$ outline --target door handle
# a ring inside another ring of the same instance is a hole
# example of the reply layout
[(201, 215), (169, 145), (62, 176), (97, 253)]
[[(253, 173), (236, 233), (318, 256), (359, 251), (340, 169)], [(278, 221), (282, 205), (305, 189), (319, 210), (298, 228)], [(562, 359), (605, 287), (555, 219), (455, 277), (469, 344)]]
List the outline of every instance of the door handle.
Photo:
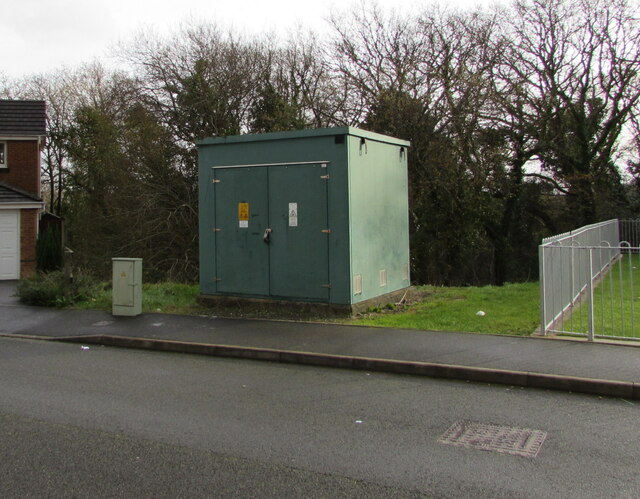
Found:
[(263, 241), (265, 244), (269, 244), (270, 242), (270, 234), (272, 231), (272, 229), (270, 228), (266, 228), (263, 237)]

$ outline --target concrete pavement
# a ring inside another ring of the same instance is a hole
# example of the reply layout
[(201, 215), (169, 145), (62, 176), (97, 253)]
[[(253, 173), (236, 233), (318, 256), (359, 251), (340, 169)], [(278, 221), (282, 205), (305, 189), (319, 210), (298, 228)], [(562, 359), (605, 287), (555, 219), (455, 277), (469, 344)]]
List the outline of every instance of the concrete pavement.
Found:
[(23, 306), (13, 295), (15, 282), (0, 282), (0, 335), (115, 346), (198, 354), (431, 376), (510, 385), (564, 390), (635, 399), (640, 399), (640, 349), (632, 346), (541, 338), (361, 327), (330, 324), (217, 318), (160, 314), (143, 314), (137, 317), (113, 317), (109, 312), (62, 310)]

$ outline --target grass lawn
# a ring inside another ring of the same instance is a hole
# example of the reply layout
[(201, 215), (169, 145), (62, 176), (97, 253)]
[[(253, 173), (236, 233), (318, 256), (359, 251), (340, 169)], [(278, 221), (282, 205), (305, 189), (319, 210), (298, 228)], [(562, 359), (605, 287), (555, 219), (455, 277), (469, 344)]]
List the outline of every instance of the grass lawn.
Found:
[[(499, 334), (530, 335), (539, 325), (539, 287), (537, 283), (509, 284), (502, 287), (445, 287), (423, 286), (414, 288), (419, 299), (406, 306), (388, 308), (338, 322), (350, 324), (431, 330), (456, 331)], [(267, 315), (256, 309), (249, 309), (239, 314), (237, 310), (220, 310), (199, 304), (197, 300), (199, 289), (197, 285), (162, 283), (162, 284), (143, 284), (143, 312), (155, 312), (193, 315), (200, 314), (278, 318)], [(106, 285), (93, 299), (75, 304), (74, 308), (111, 310), (111, 289)], [(477, 315), (477, 311), (484, 311), (484, 316)]]
[[(378, 313), (348, 321), (352, 324), (433, 330), (472, 332), (496, 334), (529, 335), (535, 331), (539, 325), (539, 283), (523, 283), (521, 284), (507, 284), (501, 287), (492, 286), (478, 287), (439, 287), (427, 286), (416, 288), (424, 294), (424, 298), (399, 312)], [(476, 315), (480, 311), (486, 315)]]
[[(199, 286), (194, 285), (171, 283), (162, 283), (156, 284), (144, 283), (142, 292), (143, 302), (142, 306), (143, 312), (153, 312), (182, 314), (186, 315), (202, 313), (205, 309), (196, 301), (199, 294)], [(105, 285), (97, 294), (93, 299), (74, 304), (74, 308), (81, 309), (97, 309), (110, 311), (112, 307), (112, 292), (110, 287)]]

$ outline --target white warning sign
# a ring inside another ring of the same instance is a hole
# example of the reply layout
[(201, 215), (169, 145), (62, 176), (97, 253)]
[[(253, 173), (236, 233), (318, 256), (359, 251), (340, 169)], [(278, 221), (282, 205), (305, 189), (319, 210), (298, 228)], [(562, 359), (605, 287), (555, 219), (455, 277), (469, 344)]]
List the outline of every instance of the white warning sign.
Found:
[(289, 227), (297, 227), (298, 225), (298, 208), (297, 203), (289, 203), (289, 207), (288, 211), (289, 215)]

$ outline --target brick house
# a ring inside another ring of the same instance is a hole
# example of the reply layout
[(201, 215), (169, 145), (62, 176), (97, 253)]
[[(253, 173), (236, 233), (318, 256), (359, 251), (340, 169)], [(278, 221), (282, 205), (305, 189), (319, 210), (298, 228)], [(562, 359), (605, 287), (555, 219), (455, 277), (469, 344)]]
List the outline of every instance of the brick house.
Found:
[(46, 131), (46, 105), (44, 101), (8, 100), (0, 100), (0, 280), (17, 279), (24, 278), (36, 270), (36, 243), (40, 214), (44, 207), (41, 197), (40, 159)]

